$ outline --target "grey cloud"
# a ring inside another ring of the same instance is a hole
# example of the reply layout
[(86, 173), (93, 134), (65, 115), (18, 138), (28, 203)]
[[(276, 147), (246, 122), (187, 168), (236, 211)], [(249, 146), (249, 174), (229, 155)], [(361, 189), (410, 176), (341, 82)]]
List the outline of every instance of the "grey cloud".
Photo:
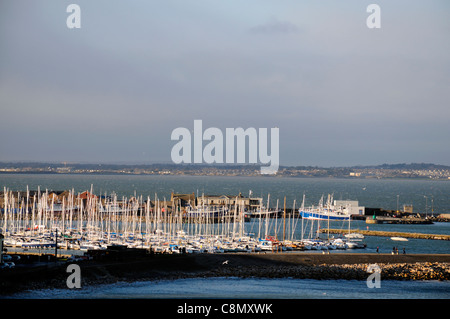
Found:
[(277, 18), (272, 18), (271, 20), (263, 24), (257, 25), (250, 28), (250, 32), (256, 34), (288, 34), (297, 33), (301, 30), (297, 25), (291, 22), (278, 20)]
[[(365, 26), (366, 8), (357, 1), (337, 5), (330, 0), (327, 9), (313, 1), (298, 6), (298, 1), (274, 1), (224, 2), (218, 7), (210, 1), (94, 1), (77, 0), (82, 9), (82, 29), (70, 31), (65, 25), (66, 7), (70, 2), (39, 1), (39, 5), (18, 0), (5, 0), (0, 9), (0, 43), (4, 44), (0, 53), (0, 134), (4, 136), (0, 160), (44, 160), (57, 157), (66, 160), (124, 161), (142, 160), (142, 151), (147, 152), (149, 161), (168, 160), (171, 146), (170, 132), (177, 127), (192, 128), (194, 119), (202, 119), (205, 127), (248, 127), (263, 128), (280, 127), (280, 164), (330, 165), (422, 161), (425, 152), (432, 162), (448, 164), (449, 110), (448, 105), (449, 45), (447, 40), (450, 24), (441, 5), (436, 8), (419, 3), (410, 7), (411, 1), (379, 2), (383, 12), (382, 30), (370, 30)], [(410, 19), (420, 14), (422, 19)], [(22, 10), (25, 2), (28, 10)]]

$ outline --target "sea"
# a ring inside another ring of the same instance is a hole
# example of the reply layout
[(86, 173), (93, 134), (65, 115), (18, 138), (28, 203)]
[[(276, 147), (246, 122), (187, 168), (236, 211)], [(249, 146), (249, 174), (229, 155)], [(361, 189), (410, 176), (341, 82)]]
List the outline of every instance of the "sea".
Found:
[[(253, 177), (145, 175), (36, 174), (0, 174), (0, 187), (15, 191), (34, 190), (74, 190), (75, 192), (92, 191), (96, 194), (109, 194), (114, 193), (121, 197), (139, 196), (169, 200), (172, 193), (194, 193), (199, 196), (203, 194), (226, 195), (250, 195), (263, 198), (267, 206), (281, 208), (285, 197), (288, 208), (298, 208), (305, 196), (305, 206), (317, 205), (321, 197), (332, 193), (334, 199), (357, 200), (360, 206), (393, 210), (402, 209), (403, 204), (413, 205), (414, 212), (424, 213), (429, 216), (446, 213), (450, 213), (450, 181), (406, 179), (348, 179), (326, 178), (298, 178), (258, 176)], [(366, 281), (334, 280), (247, 278), (220, 278), (195, 278), (170, 280), (126, 282), (73, 289), (48, 289), (29, 291), (10, 296), (10, 298), (27, 299), (188, 299), (230, 298), (241, 299), (425, 299), (446, 299), (450, 297), (450, 282), (437, 281), (381, 281), (381, 288), (368, 288)], [(450, 245), (449, 241), (413, 239), (403, 242), (394, 242), (390, 238), (366, 236), (364, 240), (367, 246), (364, 250), (351, 250), (357, 252), (380, 253), (390, 253), (396, 246), (400, 252), (413, 253), (444, 254), (450, 253)], [(419, 225), (366, 224), (365, 221), (357, 220), (348, 225), (342, 221), (330, 222), (329, 228), (341, 228), (362, 229), (440, 234), (450, 234), (450, 223), (439, 223)], [(300, 229), (306, 229), (313, 225), (291, 220), (288, 225), (288, 235), (298, 239)], [(260, 232), (260, 224), (253, 220), (245, 224), (246, 232), (254, 234)], [(280, 221), (271, 219), (271, 232), (279, 230)]]
[(275, 279), (261, 278), (216, 277), (218, 278), (194, 278), (169, 280), (126, 282), (86, 287), (78, 289), (46, 289), (22, 292), (8, 298), (33, 299), (445, 299), (450, 298), (450, 281), (404, 281), (386, 280), (380, 279), (380, 288), (369, 288), (366, 281), (350, 280), (325, 280), (282, 278)]
[(293, 207), (294, 199), (298, 208), (305, 194), (305, 206), (317, 205), (321, 197), (332, 193), (334, 199), (341, 200), (358, 200), (361, 206), (396, 210), (402, 208), (404, 204), (413, 205), (415, 212), (433, 214), (450, 213), (450, 181), (445, 180), (411, 179), (359, 179), (319, 178), (298, 178), (262, 176), (247, 177), (231, 176), (198, 176), (176, 175), (105, 175), (83, 174), (4, 174), (0, 176), (0, 189), (8, 188), (10, 190), (26, 190), (27, 186), (31, 190), (73, 190), (77, 192), (92, 191), (96, 194), (107, 194), (116, 193), (120, 197), (142, 196), (169, 200), (172, 192), (176, 193), (187, 194), (193, 193), (199, 197), (203, 194), (214, 195), (243, 195), (263, 198), (265, 205), (270, 198), (270, 207), (282, 206), (285, 196), (287, 207)]

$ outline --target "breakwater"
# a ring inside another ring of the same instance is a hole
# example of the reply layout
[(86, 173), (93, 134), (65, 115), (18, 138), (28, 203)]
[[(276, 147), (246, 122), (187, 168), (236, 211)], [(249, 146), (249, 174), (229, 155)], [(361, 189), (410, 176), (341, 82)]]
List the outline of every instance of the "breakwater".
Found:
[(366, 220), (365, 218), (367, 224), (433, 224), (433, 219), (436, 219), (434, 218), (424, 218), (412, 216), (397, 217), (381, 216), (373, 216), (371, 217), (366, 217)]
[[(309, 279), (335, 279), (358, 280), (367, 280), (368, 274), (369, 264), (323, 264), (316, 266), (290, 266), (254, 267), (233, 267), (212, 271), (212, 276), (223, 277), (237, 277), (286, 278)], [(381, 270), (380, 276), (386, 280), (450, 280), (450, 271), (449, 264), (439, 263), (427, 263), (404, 264), (406, 263), (394, 264), (377, 264)]]
[[(444, 240), (450, 240), (450, 235), (436, 234), (413, 233), (401, 232), (384, 231), (362, 230), (352, 229), (352, 233), (359, 233), (366, 236), (394, 237), (399, 237), (410, 238), (421, 239)], [(324, 228), (319, 231), (325, 233), (340, 234), (347, 233), (349, 230), (337, 229), (328, 229)]]
[[(141, 276), (145, 279), (168, 279), (198, 277), (287, 278), (312, 279), (333, 279), (366, 280), (369, 275), (367, 271), (370, 264), (376, 264), (380, 267), (382, 279), (391, 280), (450, 280), (450, 255), (430, 255), (426, 254), (414, 255), (366, 254), (317, 254), (289, 253), (279, 254), (275, 253), (257, 254), (236, 253), (219, 255), (215, 254), (181, 255), (174, 256), (164, 255), (157, 256), (151, 263), (153, 268), (150, 272), (138, 262), (125, 265), (128, 271), (119, 272), (127, 277), (127, 273), (134, 278)], [(140, 274), (131, 270), (140, 268)], [(114, 274), (118, 273), (117, 268)]]

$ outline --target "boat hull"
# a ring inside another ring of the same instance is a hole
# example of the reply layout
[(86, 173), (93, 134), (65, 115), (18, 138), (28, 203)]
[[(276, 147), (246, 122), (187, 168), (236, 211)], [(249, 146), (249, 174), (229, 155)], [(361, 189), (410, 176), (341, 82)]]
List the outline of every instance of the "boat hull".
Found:
[(407, 241), (409, 240), (403, 237), (391, 237), (390, 239), (394, 241)]
[(306, 219), (323, 220), (349, 220), (350, 216), (346, 215), (342, 215), (340, 214), (338, 215), (332, 212), (327, 214), (327, 213), (312, 212), (306, 211), (300, 211), (300, 213), (301, 217)]

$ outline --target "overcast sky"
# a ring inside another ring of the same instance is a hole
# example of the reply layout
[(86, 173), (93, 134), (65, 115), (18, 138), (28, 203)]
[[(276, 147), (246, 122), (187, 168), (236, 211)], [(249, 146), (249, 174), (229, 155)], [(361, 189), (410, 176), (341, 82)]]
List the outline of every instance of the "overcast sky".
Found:
[[(193, 128), (194, 119), (203, 119), (203, 127), (234, 128), (280, 128), (280, 165), (340, 166), (391, 163), (429, 162), (450, 165), (450, 4), (449, 0), (401, 1), (198, 0), (171, 0), (147, 1), (105, 0), (37, 1), (1, 0), (0, 6), (0, 161), (49, 161), (125, 163), (144, 163), (171, 162), (171, 132), (178, 127)], [(366, 8), (371, 2), (381, 6), (381, 29), (368, 29)], [(68, 29), (66, 8), (72, 2), (81, 7), (81, 29)]]

